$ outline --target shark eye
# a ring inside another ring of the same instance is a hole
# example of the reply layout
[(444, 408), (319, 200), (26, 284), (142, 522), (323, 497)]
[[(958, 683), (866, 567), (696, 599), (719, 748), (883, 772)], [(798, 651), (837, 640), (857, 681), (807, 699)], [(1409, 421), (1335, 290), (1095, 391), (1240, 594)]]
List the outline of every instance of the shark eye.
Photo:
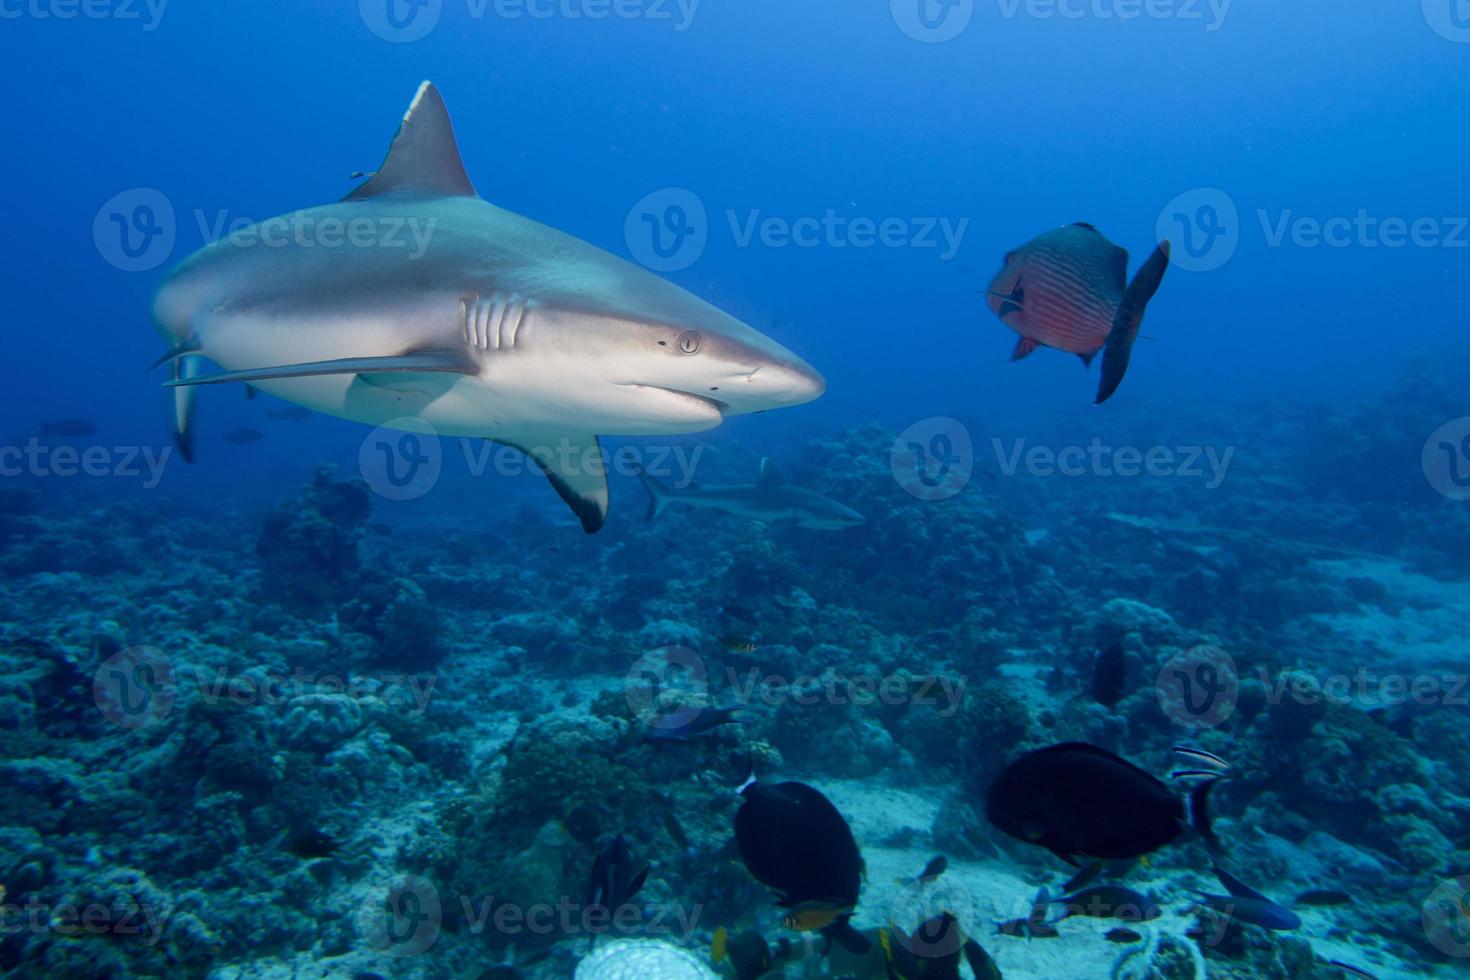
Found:
[(691, 355), (695, 353), (700, 349), (701, 343), (701, 337), (697, 332), (691, 331), (686, 331), (678, 337), (676, 344), (679, 350), (686, 355)]

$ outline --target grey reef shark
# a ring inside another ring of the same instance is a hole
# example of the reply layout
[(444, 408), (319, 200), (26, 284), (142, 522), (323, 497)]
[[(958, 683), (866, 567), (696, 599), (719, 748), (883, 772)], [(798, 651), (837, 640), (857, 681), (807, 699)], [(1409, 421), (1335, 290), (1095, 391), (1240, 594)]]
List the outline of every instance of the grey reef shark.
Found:
[[(572, 236), (496, 207), (478, 196), (466, 173), (444, 101), (434, 85), (424, 82), (405, 115), (382, 167), (341, 201), (272, 220), (306, 228), (428, 228), (421, 250), (385, 245), (325, 248), (299, 235), (268, 235), (272, 222), (229, 234), (203, 247), (170, 273), (154, 297), (153, 318), (171, 348), (157, 363), (172, 365), (174, 431), (183, 456), (191, 460), (195, 394), (201, 385), (240, 382), (303, 407), (374, 426), (421, 429), (424, 422), (441, 436), (485, 438), (520, 449), (535, 461), (590, 534), (602, 528), (608, 511), (608, 487), (598, 435), (657, 436), (707, 431), (731, 416), (802, 404), (822, 395), (826, 382), (810, 365), (775, 341), (679, 287)], [(219, 373), (204, 373), (205, 359), (219, 366)]]
[(840, 530), (865, 524), (865, 516), (847, 506), (813, 491), (788, 485), (771, 459), (762, 459), (759, 479), (754, 485), (735, 485), (703, 488), (696, 485), (681, 490), (668, 487), (640, 470), (638, 475), (649, 495), (646, 519), (651, 521), (671, 503), (724, 512), (749, 520), (771, 523), (788, 522), (802, 528), (825, 530)]

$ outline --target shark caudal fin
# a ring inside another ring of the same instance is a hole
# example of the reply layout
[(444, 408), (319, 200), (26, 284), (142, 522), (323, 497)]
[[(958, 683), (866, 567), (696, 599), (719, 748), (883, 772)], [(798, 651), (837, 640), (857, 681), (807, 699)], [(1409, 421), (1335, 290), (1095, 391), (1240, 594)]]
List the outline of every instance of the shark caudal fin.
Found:
[(1160, 244), (1138, 271), (1126, 290), (1104, 346), (1101, 374), (1095, 404), (1102, 404), (1116, 392), (1128, 368), (1134, 343), (1137, 337), (1147, 305), (1157, 291), (1169, 264), (1170, 244), (1167, 240)]
[(672, 495), (668, 488), (649, 475), (639, 466), (636, 472), (639, 479), (649, 496), (649, 501), (645, 516), (645, 521), (651, 521), (661, 513), (672, 499)]

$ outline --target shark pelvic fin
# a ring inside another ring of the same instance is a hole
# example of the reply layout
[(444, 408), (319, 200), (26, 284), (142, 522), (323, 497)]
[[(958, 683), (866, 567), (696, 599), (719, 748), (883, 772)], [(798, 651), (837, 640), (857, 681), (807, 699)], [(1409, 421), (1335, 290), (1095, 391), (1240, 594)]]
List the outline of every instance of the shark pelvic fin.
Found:
[(757, 483), (760, 487), (770, 488), (779, 487), (785, 484), (784, 478), (774, 462), (767, 457), (762, 459), (759, 479)]
[(179, 377), (166, 383), (166, 387), (174, 387), (241, 382), (252, 383), (260, 381), (342, 374), (379, 374), (395, 372), (438, 372), (471, 375), (479, 373), (479, 367), (465, 353), (449, 350), (425, 350), (395, 356), (349, 358), (219, 373), (194, 377)]
[(604, 461), (597, 435), (543, 434), (529, 434), (512, 438), (498, 437), (494, 440), (516, 448), (527, 455), (545, 474), (556, 491), (577, 516), (585, 532), (591, 534), (600, 530), (605, 522), (609, 507), (609, 497)]
[(182, 458), (188, 463), (194, 463), (194, 427), (195, 403), (197, 391), (192, 387), (186, 385), (198, 367), (199, 361), (198, 357), (181, 357), (172, 361), (172, 371), (175, 382), (182, 382), (183, 386), (175, 388), (173, 394), (172, 417), (172, 429), (175, 443)]
[(464, 167), (446, 106), (437, 88), (426, 80), (420, 87), (402, 122), (382, 166), (371, 178), (351, 192), (344, 200), (357, 201), (397, 192), (439, 196), (477, 197)]

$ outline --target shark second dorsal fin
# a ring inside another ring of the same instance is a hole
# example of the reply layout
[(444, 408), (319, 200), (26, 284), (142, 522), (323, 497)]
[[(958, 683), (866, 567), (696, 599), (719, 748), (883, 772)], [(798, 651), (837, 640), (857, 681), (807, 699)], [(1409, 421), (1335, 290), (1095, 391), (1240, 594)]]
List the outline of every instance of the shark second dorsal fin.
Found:
[(445, 103), (437, 88), (426, 80), (420, 87), (402, 122), (383, 164), (374, 176), (347, 196), (344, 200), (355, 201), (398, 192), (442, 196), (477, 197), (463, 164)]
[(778, 487), (784, 485), (784, 478), (774, 462), (767, 457), (762, 459), (758, 485), (762, 487)]

